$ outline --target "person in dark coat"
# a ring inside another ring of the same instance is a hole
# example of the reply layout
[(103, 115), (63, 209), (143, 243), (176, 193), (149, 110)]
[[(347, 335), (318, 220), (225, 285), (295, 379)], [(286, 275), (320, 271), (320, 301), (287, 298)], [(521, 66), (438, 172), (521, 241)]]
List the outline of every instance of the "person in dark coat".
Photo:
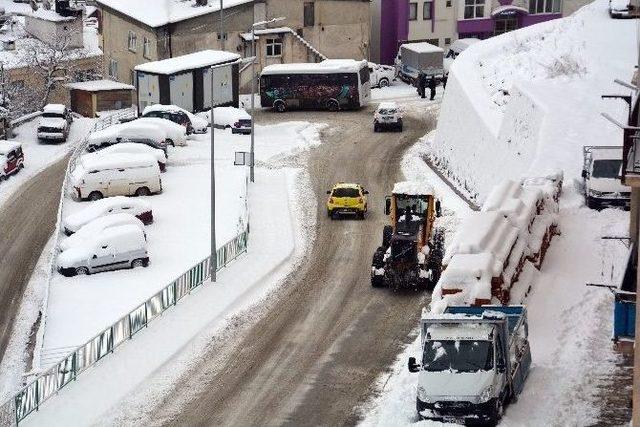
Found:
[(422, 72), (421, 71), (418, 75), (417, 82), (418, 92), (422, 99), (426, 97), (426, 75)]
[(436, 92), (436, 81), (434, 76), (433, 76), (429, 79), (430, 99), (430, 100), (434, 100)]

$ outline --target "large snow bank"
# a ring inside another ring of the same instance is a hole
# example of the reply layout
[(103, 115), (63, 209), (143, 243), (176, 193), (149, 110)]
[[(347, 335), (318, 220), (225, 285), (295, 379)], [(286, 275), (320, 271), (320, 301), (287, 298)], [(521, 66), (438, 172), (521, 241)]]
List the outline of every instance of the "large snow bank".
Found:
[(626, 113), (623, 103), (601, 100), (601, 94), (626, 92), (612, 82), (616, 78), (630, 80), (636, 59), (636, 34), (634, 22), (609, 19), (607, 0), (597, 0), (572, 16), (529, 27), (474, 44), (464, 51), (452, 65), (431, 153), (434, 162), (473, 198), (482, 202), (494, 184), (506, 178), (517, 178), (523, 175), (544, 175), (551, 170), (564, 170), (568, 181), (579, 177), (583, 145), (617, 144), (621, 140), (621, 132), (600, 118), (600, 112), (607, 111), (623, 119)]

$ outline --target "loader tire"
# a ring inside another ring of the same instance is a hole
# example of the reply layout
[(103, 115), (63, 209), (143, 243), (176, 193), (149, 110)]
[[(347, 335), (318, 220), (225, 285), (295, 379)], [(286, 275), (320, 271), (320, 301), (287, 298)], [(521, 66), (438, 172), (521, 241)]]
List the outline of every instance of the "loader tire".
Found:
[[(374, 253), (372, 263), (372, 268), (378, 269), (384, 267), (384, 260), (385, 248), (379, 246)], [(371, 279), (371, 283), (372, 287), (380, 287), (384, 286), (384, 275), (373, 275), (372, 273)]]
[(387, 225), (383, 227), (382, 246), (386, 248), (390, 245), (393, 232), (393, 230), (392, 226), (388, 225)]

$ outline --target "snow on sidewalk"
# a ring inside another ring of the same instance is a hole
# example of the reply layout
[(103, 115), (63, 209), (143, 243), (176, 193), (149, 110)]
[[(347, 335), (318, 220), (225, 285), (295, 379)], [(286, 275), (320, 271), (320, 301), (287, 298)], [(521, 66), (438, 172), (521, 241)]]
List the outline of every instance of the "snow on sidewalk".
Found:
[[(196, 359), (218, 331), (223, 328), (227, 317), (256, 302), (291, 269), (290, 256), (303, 250), (302, 233), (298, 228), (291, 203), (295, 196), (288, 197), (293, 182), (303, 181), (299, 171), (289, 169), (273, 171), (258, 169), (255, 183), (250, 190), (251, 230), (248, 252), (219, 273), (218, 282), (205, 284), (180, 302), (177, 307), (166, 312), (135, 337), (86, 372), (25, 420), (24, 425), (45, 426), (87, 425), (114, 418), (118, 409), (118, 402), (151, 377), (159, 377), (159, 381), (169, 381), (188, 366), (182, 361), (176, 362), (171, 358)], [(140, 391), (150, 395), (143, 400), (157, 396), (155, 387), (145, 384)]]

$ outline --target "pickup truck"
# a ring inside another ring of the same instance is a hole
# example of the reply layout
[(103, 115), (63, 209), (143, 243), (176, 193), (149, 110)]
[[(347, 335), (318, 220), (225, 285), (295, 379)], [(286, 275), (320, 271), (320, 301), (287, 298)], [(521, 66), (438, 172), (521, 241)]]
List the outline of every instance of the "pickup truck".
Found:
[(69, 133), (71, 124), (73, 120), (70, 112), (63, 104), (47, 104), (43, 109), (42, 114), (37, 127), (37, 136), (40, 141), (51, 141), (64, 142), (67, 140)]
[(417, 408), (419, 418), (444, 422), (496, 424), (501, 419), (505, 405), (515, 400), (522, 390), (530, 368), (531, 356), (528, 338), (527, 312), (525, 306), (483, 306), (479, 307), (455, 306), (447, 308), (443, 314), (426, 313), (421, 320), (421, 346), (423, 353), (419, 364), (414, 357), (409, 358), (408, 368), (410, 372), (418, 373)]

